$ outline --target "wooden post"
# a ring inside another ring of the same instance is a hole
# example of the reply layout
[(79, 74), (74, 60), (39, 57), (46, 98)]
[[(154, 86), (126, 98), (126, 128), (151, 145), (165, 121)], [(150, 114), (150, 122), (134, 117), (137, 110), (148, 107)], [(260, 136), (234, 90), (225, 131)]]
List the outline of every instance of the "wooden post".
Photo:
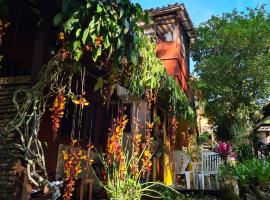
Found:
[(167, 137), (167, 129), (166, 125), (167, 117), (165, 113), (164, 118), (163, 128), (164, 136), (164, 150), (165, 148), (164, 155), (164, 184), (169, 186), (173, 185), (173, 179), (172, 166), (172, 162), (171, 164), (168, 150), (170, 150), (170, 141)]
[(88, 198), (86, 199), (91, 200), (92, 200), (92, 196), (93, 182), (94, 182), (93, 179), (89, 178), (83, 178), (82, 180), (81, 178), (80, 188), (79, 188), (80, 190), (79, 199), (82, 200), (84, 199), (84, 187), (87, 187), (88, 191), (88, 195), (87, 193)]

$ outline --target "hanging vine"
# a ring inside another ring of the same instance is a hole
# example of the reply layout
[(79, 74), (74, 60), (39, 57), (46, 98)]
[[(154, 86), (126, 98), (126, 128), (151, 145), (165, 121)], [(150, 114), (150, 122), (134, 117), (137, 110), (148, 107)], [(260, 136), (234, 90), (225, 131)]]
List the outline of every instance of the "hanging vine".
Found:
[[(63, 1), (61, 12), (54, 17), (54, 24), (59, 26), (61, 30), (57, 39), (63, 44), (58, 53), (41, 72), (37, 83), (28, 90), (17, 91), (14, 96), (13, 101), (17, 110), (16, 117), (4, 128), (4, 135), (17, 132), (21, 142), (15, 145), (22, 151), (22, 158), (26, 163), (27, 175), (30, 182), (39, 187), (48, 185), (53, 194), (52, 199), (56, 199), (60, 194), (57, 184), (48, 181), (45, 165), (43, 146), (37, 138), (42, 117), (48, 108), (47, 104), (48, 98), (55, 98), (54, 104), (51, 108), (54, 137), (58, 131), (65, 106), (65, 98), (70, 97), (79, 113), (78, 123), (80, 127), (84, 107), (89, 105), (82, 87), (81, 93), (74, 94), (71, 90), (72, 77), (74, 73), (90, 73), (91, 69), (99, 69), (102, 75), (98, 77), (95, 87), (95, 91), (99, 91), (107, 102), (110, 98), (116, 85), (120, 84), (129, 89), (131, 93), (147, 98), (150, 105), (161, 98), (167, 105), (171, 105), (175, 113), (180, 117), (187, 117), (190, 113), (187, 97), (183, 94), (176, 82), (166, 72), (160, 59), (156, 57), (155, 45), (143, 33), (138, 24), (143, 21), (147, 22), (148, 18), (143, 12), (141, 7), (137, 4), (133, 4), (128, 0), (87, 0), (83, 1), (74, 0)], [(154, 125), (149, 123), (147, 127), (146, 143), (144, 147), (145, 151), (143, 157), (144, 170), (149, 174), (151, 166), (151, 132)], [(70, 195), (73, 185), (72, 183), (66, 194)], [(22, 103), (18, 102), (18, 97), (24, 97)], [(38, 173), (36, 169), (42, 170), (42, 175)], [(139, 134), (136, 139), (140, 141)], [(80, 81), (84, 85), (85, 80)], [(75, 136), (73, 130), (71, 135)], [(77, 136), (80, 138), (80, 131)], [(73, 175), (77, 176), (78, 171)]]
[[(58, 26), (61, 30), (60, 36), (63, 41), (63, 46), (64, 52), (68, 52), (70, 56), (77, 64), (74, 66), (85, 66), (88, 70), (93, 67), (101, 70), (104, 74), (97, 78), (97, 82), (95, 87), (95, 91), (100, 90), (105, 102), (109, 100), (117, 84), (123, 85), (133, 94), (146, 97), (147, 101), (151, 107), (151, 102), (155, 103), (158, 95), (165, 99), (166, 104), (171, 105), (178, 117), (187, 118), (192, 113), (187, 99), (174, 79), (167, 74), (161, 61), (156, 55), (156, 48), (153, 42), (144, 34), (139, 25), (142, 22), (149, 23), (149, 17), (142, 10), (139, 4), (134, 4), (127, 0), (107, 0), (103, 1), (93, 0), (80, 1), (76, 0), (63, 1), (61, 12), (56, 15), (54, 19), (54, 24)], [(161, 90), (167, 91), (166, 96)]]
[[(19, 134), (20, 142), (14, 145), (21, 150), (21, 157), (26, 163), (26, 169), (28, 178), (30, 182), (39, 187), (47, 185), (52, 192), (52, 199), (56, 199), (60, 195), (60, 191), (55, 183), (48, 181), (45, 164), (43, 146), (38, 138), (38, 134), (42, 118), (47, 108), (46, 104), (49, 97), (55, 96), (61, 87), (63, 92), (69, 91), (70, 87), (72, 74), (70, 70), (72, 65), (61, 62), (59, 53), (56, 57), (52, 58), (48, 65), (44, 67), (40, 74), (38, 81), (33, 87), (28, 90), (20, 90), (16, 91), (13, 98), (13, 102), (17, 110), (17, 112), (13, 120), (7, 124), (2, 133), (7, 136), (13, 133)], [(45, 88), (49, 88), (49, 91), (45, 96), (44, 93)], [(37, 169), (41, 170), (43, 172), (38, 174)], [(22, 97), (24, 101), (19, 101)]]

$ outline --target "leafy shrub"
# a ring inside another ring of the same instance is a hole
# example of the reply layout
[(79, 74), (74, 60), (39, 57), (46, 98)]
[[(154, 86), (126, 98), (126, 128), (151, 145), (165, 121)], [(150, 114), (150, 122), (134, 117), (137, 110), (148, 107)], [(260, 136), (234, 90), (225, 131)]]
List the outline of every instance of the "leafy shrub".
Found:
[(239, 182), (242, 184), (253, 184), (266, 185), (270, 184), (270, 160), (261, 160), (254, 158), (241, 163), (237, 164), (232, 173), (234, 177), (238, 178)]
[(221, 165), (220, 164), (219, 171), (219, 176), (222, 178), (234, 177), (238, 180), (240, 184), (245, 185), (243, 184), (265, 185), (269, 185), (270, 183), (270, 159), (264, 160), (262, 160), (255, 158), (247, 160), (244, 162), (238, 162), (236, 166), (233, 166), (229, 164)]
[(168, 187), (162, 186), (163, 185), (158, 185), (153, 188), (165, 197), (161, 199), (168, 200), (186, 200), (185, 196), (182, 194), (176, 191), (175, 190)]
[(175, 190), (168, 187), (165, 187), (161, 185), (156, 185), (154, 189), (160, 193), (165, 197), (161, 199), (164, 200), (208, 200), (215, 199), (217, 198), (201, 194), (193, 195), (195, 194), (189, 195), (187, 195), (187, 196), (176, 191)]
[(208, 132), (206, 131), (204, 132), (200, 135), (198, 137), (198, 144), (201, 144), (199, 145), (206, 143), (210, 138), (211, 134)]
[(244, 161), (252, 159), (254, 156), (253, 152), (253, 148), (251, 144), (241, 143), (242, 144), (234, 145), (233, 149), (237, 154), (237, 160), (241, 162), (245, 162)]

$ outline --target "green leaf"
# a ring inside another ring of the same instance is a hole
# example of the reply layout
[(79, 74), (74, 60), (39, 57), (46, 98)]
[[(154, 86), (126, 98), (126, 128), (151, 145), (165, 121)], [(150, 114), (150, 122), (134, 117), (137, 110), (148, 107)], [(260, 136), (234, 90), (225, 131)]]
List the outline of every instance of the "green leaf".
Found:
[(106, 35), (104, 39), (104, 46), (106, 50), (110, 45), (110, 43), (108, 35)]
[(100, 33), (100, 31), (101, 23), (98, 23), (96, 29), (98, 36)]
[(96, 62), (98, 58), (101, 54), (102, 53), (102, 49), (100, 48), (96, 49), (96, 47), (93, 51), (93, 55), (92, 56), (94, 61)]
[(96, 9), (97, 13), (99, 13), (103, 11), (103, 9), (99, 3), (97, 6), (97, 11)]
[(102, 88), (103, 86), (103, 81), (102, 77), (99, 77), (97, 80), (97, 82), (94, 87), (94, 92), (95, 92)]
[(89, 24), (88, 26), (89, 28), (89, 32), (92, 33), (96, 30), (95, 25), (96, 24), (95, 19), (92, 19)]
[(73, 50), (75, 51), (75, 55), (73, 56), (75, 56), (75, 60), (78, 61), (79, 61), (83, 53), (81, 49), (81, 42), (77, 40), (73, 43)]
[(75, 24), (79, 22), (79, 19), (75, 18), (71, 17), (73, 18), (71, 18), (64, 24), (64, 28), (65, 32), (68, 32), (69, 33), (75, 28)]
[(82, 42), (85, 46), (86, 42), (86, 41), (89, 35), (89, 28), (86, 28), (84, 31), (82, 39)]
[(78, 38), (79, 37), (81, 32), (81, 28), (78, 28), (76, 31), (76, 38)]
[(120, 10), (119, 20), (120, 19), (123, 17), (124, 13), (124, 9), (122, 7)]
[(132, 50), (130, 53), (130, 58), (133, 65), (136, 66), (138, 65), (138, 55), (139, 54), (135, 53), (136, 52)]
[(121, 38), (123, 37), (117, 39), (117, 49), (121, 48), (121, 47), (123, 43), (123, 39)]
[(54, 26), (58, 26), (62, 21), (63, 17), (63, 14), (62, 13), (59, 13), (54, 17), (53, 22)]
[(128, 21), (125, 19), (125, 25), (124, 34), (127, 34), (129, 30), (130, 26)]
[(82, 50), (78, 49), (75, 51), (75, 60), (78, 61), (80, 60), (83, 54)]
[(81, 48), (81, 42), (77, 40), (73, 43), (73, 50), (76, 51), (76, 50)]

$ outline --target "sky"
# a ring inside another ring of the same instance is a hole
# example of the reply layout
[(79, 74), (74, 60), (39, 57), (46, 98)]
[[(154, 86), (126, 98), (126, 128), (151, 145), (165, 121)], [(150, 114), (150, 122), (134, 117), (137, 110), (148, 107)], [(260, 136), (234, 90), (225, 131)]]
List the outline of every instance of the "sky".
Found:
[[(193, 23), (195, 27), (211, 18), (212, 15), (222, 15), (222, 13), (226, 12), (230, 12), (235, 8), (239, 11), (244, 11), (247, 7), (251, 7), (254, 8), (258, 5), (267, 4), (266, 8), (270, 11), (270, 0), (130, 0), (135, 3), (139, 3), (142, 7), (143, 9), (147, 9), (159, 7), (166, 6), (169, 4), (180, 3), (184, 3), (185, 6)], [(191, 61), (191, 71), (193, 71), (194, 66), (194, 62)]]

